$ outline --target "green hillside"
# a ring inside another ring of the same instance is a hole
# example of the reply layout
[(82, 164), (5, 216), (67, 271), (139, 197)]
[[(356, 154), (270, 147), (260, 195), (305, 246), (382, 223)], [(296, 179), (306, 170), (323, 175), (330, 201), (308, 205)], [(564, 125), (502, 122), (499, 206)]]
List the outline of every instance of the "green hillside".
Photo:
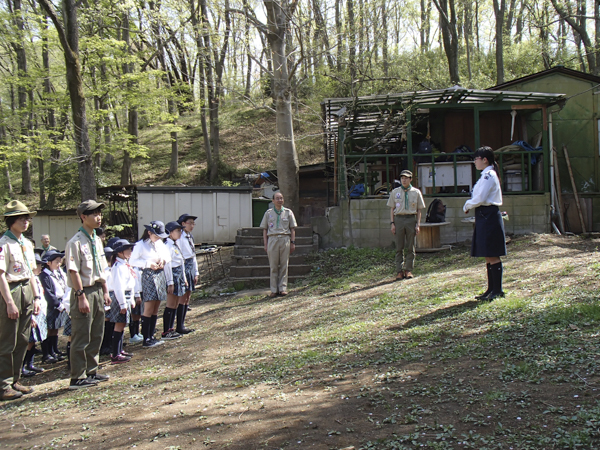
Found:
[[(146, 157), (137, 157), (132, 167), (133, 183), (140, 186), (157, 185), (174, 185), (197, 186), (208, 185), (206, 174), (206, 156), (199, 112), (179, 117), (177, 124), (180, 128), (179, 136), (179, 171), (175, 177), (167, 178), (171, 155), (170, 124), (161, 123), (146, 127), (140, 120), (139, 140), (141, 145), (147, 147)], [(259, 172), (276, 168), (276, 150), (275, 113), (268, 109), (256, 109), (239, 102), (231, 102), (222, 106), (220, 138), (221, 169), (219, 174), (221, 184), (239, 180), (246, 173)], [(317, 163), (324, 160), (322, 131), (318, 103), (312, 107), (305, 106), (295, 114), (296, 145), (301, 165)], [(74, 207), (79, 201), (77, 166), (73, 163), (61, 169), (62, 174), (57, 195), (57, 209)], [(5, 194), (4, 202), (16, 197), (35, 210), (40, 206), (37, 160), (31, 159), (31, 166), (34, 194), (21, 195), (21, 167), (19, 163), (12, 163), (10, 172), (14, 195)], [(120, 184), (120, 174), (124, 152), (117, 150), (112, 168), (107, 168), (105, 164), (97, 173), (97, 183), (99, 187)], [(45, 171), (49, 171), (48, 163)]]

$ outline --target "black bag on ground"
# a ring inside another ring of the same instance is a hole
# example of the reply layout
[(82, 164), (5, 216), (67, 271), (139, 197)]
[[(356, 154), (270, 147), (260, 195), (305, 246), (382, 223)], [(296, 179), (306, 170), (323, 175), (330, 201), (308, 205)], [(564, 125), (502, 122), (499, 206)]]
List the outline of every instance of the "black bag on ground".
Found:
[(428, 208), (426, 218), (426, 223), (440, 223), (445, 222), (446, 207), (441, 200), (436, 198), (431, 203)]

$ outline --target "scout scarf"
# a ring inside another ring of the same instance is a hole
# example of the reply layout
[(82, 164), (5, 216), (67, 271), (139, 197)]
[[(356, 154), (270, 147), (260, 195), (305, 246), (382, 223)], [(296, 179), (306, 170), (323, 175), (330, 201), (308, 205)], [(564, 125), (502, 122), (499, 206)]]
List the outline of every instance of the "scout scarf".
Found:
[(279, 228), (280, 221), (280, 217), (283, 210), (283, 206), (279, 212), (274, 206), (274, 211), (277, 215), (277, 224), (276, 228)]
[(14, 240), (20, 245), (22, 251), (23, 257), (28, 268), (30, 273), (30, 276), (33, 275), (33, 272), (26, 254), (26, 248), (25, 243), (23, 239), (19, 239), (10, 231), (12, 230), (6, 230), (5, 235)]
[(101, 275), (100, 265), (97, 252), (95, 240), (96, 238), (96, 233), (94, 229), (91, 236), (90, 236), (88, 232), (82, 227), (78, 228), (89, 240), (91, 245), (92, 253), (94, 264), (94, 269), (97, 270), (98, 274)]
[(410, 185), (406, 188), (405, 189), (403, 185), (399, 186), (404, 190), (405, 196), (404, 207), (407, 211), (408, 209), (408, 193), (412, 187), (412, 184), (408, 184)]

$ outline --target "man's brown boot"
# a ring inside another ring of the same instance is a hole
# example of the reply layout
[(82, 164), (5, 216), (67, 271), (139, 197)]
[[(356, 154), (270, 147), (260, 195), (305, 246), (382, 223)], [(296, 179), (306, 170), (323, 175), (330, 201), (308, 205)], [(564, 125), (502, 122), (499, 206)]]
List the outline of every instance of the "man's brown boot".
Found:
[(23, 394), (22, 393), (11, 388), (7, 388), (0, 392), (0, 400), (12, 400), (20, 398)]
[(25, 386), (21, 384), (18, 382), (17, 382), (12, 385), (12, 387), (13, 389), (23, 394), (29, 394), (33, 392), (34, 390), (34, 388), (33, 387)]

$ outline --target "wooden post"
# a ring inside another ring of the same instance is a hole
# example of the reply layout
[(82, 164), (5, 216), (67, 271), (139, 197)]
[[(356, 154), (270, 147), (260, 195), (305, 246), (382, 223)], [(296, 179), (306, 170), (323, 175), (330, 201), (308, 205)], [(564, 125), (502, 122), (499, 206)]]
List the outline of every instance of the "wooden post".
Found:
[(571, 166), (566, 145), (563, 145), (563, 150), (567, 164), (568, 170), (570, 177), (577, 208), (579, 217), (581, 224), (583, 233), (587, 233), (585, 225), (583, 218), (582, 211), (576, 186)]
[(556, 190), (557, 202), (560, 230), (563, 234), (566, 230), (565, 228), (564, 213), (562, 201), (562, 192), (560, 180), (560, 175), (559, 170), (557, 153), (555, 148), (551, 149), (555, 170), (554, 170)]

